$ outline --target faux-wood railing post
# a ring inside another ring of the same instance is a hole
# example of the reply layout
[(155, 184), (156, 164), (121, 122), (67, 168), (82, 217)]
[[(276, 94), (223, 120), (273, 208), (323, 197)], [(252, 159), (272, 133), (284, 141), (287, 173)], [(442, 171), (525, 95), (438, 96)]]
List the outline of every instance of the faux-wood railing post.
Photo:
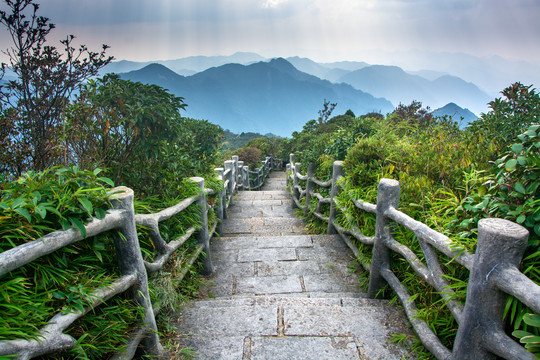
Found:
[(381, 275), (381, 270), (390, 268), (390, 251), (385, 244), (391, 238), (391, 223), (384, 215), (385, 211), (391, 207), (398, 208), (400, 189), (399, 181), (383, 178), (379, 183), (378, 187), (376, 211), (376, 231), (374, 239), (373, 251), (369, 284), (368, 291), (368, 298), (379, 298), (378, 292), (385, 286), (386, 282)]
[(237, 182), (241, 185), (241, 189), (244, 190), (246, 190), (244, 186), (244, 172), (243, 174), (244, 161), (238, 161), (238, 173), (237, 177), (238, 181)]
[(259, 185), (260, 187), (260, 183), (261, 171), (264, 171), (262, 166), (261, 168), (257, 169), (256, 172), (255, 182), (254, 187), (256, 191), (260, 190)]
[[(224, 196), (225, 191), (222, 187), (218, 194), (216, 194), (217, 201), (216, 208), (216, 215), (218, 219), (218, 223), (216, 227), (216, 231), (219, 236), (222, 236), (223, 232), (223, 221), (226, 217), (226, 200)], [(215, 170), (217, 174), (216, 175), (219, 180), (223, 181), (224, 179), (223, 172), (224, 174), (224, 168), (216, 168)]]
[(496, 273), (513, 267), (518, 269), (527, 245), (528, 231), (523, 227), (507, 220), (490, 218), (480, 220), (478, 226), (478, 239), (476, 257), (470, 275), (467, 290), (466, 304), (454, 344), (452, 360), (495, 359), (497, 354), (502, 356), (501, 350), (514, 353), (513, 359), (536, 359), (532, 353), (527, 353), (521, 345), (509, 339), (504, 335), (503, 314), (508, 295), (501, 291), (490, 280), (490, 275), (494, 277)]
[(160, 355), (163, 349), (159, 341), (159, 337), (154, 313), (150, 298), (148, 287), (148, 278), (138, 240), (133, 202), (134, 196), (133, 190), (126, 187), (116, 187), (113, 191), (121, 191), (114, 195), (112, 201), (114, 208), (123, 210), (125, 211), (124, 222), (120, 230), (123, 236), (115, 236), (114, 242), (120, 271), (122, 275), (135, 274), (137, 277), (137, 282), (133, 289), (133, 295), (136, 301), (144, 310), (144, 317), (143, 322), (148, 328), (146, 335), (141, 342), (141, 344), (148, 355)]
[(334, 161), (333, 165), (333, 169), (331, 191), (331, 196), (329, 218), (327, 232), (328, 235), (336, 234), (337, 232), (333, 224), (336, 219), (336, 210), (335, 199), (339, 194), (340, 189), (337, 183), (338, 179), (343, 175), (343, 161)]
[(209, 242), (210, 238), (209, 234), (208, 211), (208, 207), (204, 185), (204, 179), (200, 177), (192, 177), (191, 180), (195, 182), (200, 187), (201, 193), (199, 200), (197, 202), (201, 210), (200, 228), (197, 234), (198, 243), (203, 246), (204, 255), (203, 270), (203, 275), (208, 275), (213, 272), (213, 268), (211, 259), (210, 244)]
[(304, 217), (307, 217), (309, 213), (310, 202), (311, 198), (311, 193), (313, 192), (315, 183), (312, 180), (314, 176), (315, 165), (311, 162), (308, 166), (307, 174), (306, 189), (305, 206), (303, 214)]
[(249, 176), (249, 167), (247, 166), (243, 166), (243, 171), (242, 169), (243, 175), (243, 182), (244, 188), (248, 190), (249, 192), (251, 189), (251, 188)]
[(272, 158), (272, 157), (267, 156), (266, 159), (265, 167), (266, 171), (265, 172), (265, 176), (263, 181), (267, 180), (266, 179), (269, 175), (273, 168), (272, 163), (273, 163)]
[(227, 193), (227, 197), (230, 205), (234, 204), (233, 203), (234, 185), (233, 175), (234, 169), (234, 164), (232, 160), (229, 160), (224, 162), (225, 168), (225, 172), (229, 171), (228, 172), (226, 176), (226, 180), (228, 180)]
[(238, 181), (238, 177), (239, 169), (238, 171), (239, 161), (239, 157), (235, 155), (236, 156), (232, 156), (232, 160), (234, 165), (233, 168), (233, 176), (234, 182), (233, 191), (236, 192), (236, 185)]
[[(299, 182), (298, 174), (300, 171), (300, 163), (297, 163), (292, 166), (294, 166), (294, 170), (293, 172), (294, 176), (293, 181), (293, 190), (292, 188), (293, 194), (293, 198), (296, 198), (299, 202), (300, 200), (300, 192), (297, 187)], [(293, 200), (292, 204), (293, 208), (296, 208), (296, 202)]]

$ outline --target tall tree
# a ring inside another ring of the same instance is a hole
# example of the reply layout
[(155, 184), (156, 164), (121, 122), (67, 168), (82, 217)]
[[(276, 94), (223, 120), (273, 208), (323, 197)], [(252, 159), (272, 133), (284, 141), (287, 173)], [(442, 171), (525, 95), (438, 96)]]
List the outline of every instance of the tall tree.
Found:
[(61, 159), (62, 147), (59, 138), (63, 128), (62, 114), (73, 90), (84, 81), (97, 74), (98, 70), (114, 59), (105, 55), (108, 46), (104, 44), (100, 52), (89, 51), (85, 44), (76, 49), (73, 44), (74, 36), (70, 35), (60, 42), (64, 50), (59, 50), (54, 46), (46, 45), (46, 38), (55, 27), (46, 17), (38, 16), (39, 5), (32, 0), (4, 0), (11, 12), (0, 11), (0, 23), (6, 27), (13, 41), (12, 46), (3, 52), (8, 56), (8, 63), (2, 63), (2, 77), (7, 66), (15, 73), (17, 79), (8, 81), (6, 86), (0, 87), (0, 105), (3, 121), (8, 123), (13, 131), (7, 135), (10, 141), (0, 138), (0, 144), (12, 142), (22, 145), (13, 148), (1, 149), (3, 153), (13, 152), (20, 148), (25, 150), (29, 159), (22, 163), (28, 165), (11, 168), (20, 173), (29, 169), (42, 170)]

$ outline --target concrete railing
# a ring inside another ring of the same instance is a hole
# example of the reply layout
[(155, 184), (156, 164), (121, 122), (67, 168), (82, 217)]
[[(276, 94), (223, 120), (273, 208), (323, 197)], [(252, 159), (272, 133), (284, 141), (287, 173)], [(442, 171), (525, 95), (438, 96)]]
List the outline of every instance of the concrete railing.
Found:
[[(179, 282), (200, 256), (204, 255), (203, 273), (208, 274), (213, 271), (211, 258), (210, 239), (214, 233), (221, 235), (222, 229), (222, 220), (227, 217), (227, 208), (232, 202), (234, 192), (243, 186), (237, 181), (242, 178), (242, 163), (236, 156), (231, 160), (225, 162), (225, 169), (221, 168), (216, 169), (216, 175), (223, 183), (223, 189), (218, 193), (205, 188), (204, 179), (198, 177), (190, 178), (201, 188), (199, 195), (185, 199), (173, 206), (153, 214), (135, 214), (133, 205), (134, 193), (130, 188), (118, 187), (111, 190), (113, 207), (103, 219), (94, 219), (85, 226), (87, 239), (111, 230), (119, 230), (121, 235), (115, 238), (115, 245), (121, 277), (107, 286), (94, 290), (89, 296), (92, 300), (84, 310), (72, 309), (68, 312), (62, 311), (53, 316), (43, 328), (39, 330), (35, 340), (0, 340), (0, 357), (7, 356), (18, 359), (30, 359), (38, 356), (66, 350), (76, 346), (76, 339), (65, 333), (69, 326), (95, 308), (111, 298), (124, 293), (130, 294), (144, 310), (144, 317), (140, 322), (140, 326), (131, 339), (126, 339), (127, 345), (126, 351), (116, 355), (114, 359), (132, 359), (139, 345), (147, 355), (160, 355), (163, 351), (158, 335), (154, 311), (150, 298), (148, 286), (148, 274), (161, 269), (175, 251), (180, 248), (195, 232), (198, 244), (187, 265), (181, 272)], [(65, 231), (57, 231), (35, 240), (0, 253), (0, 277), (55, 251), (85, 239), (77, 229), (73, 228)], [(168, 243), (161, 237), (159, 223), (175, 216), (181, 216), (182, 211), (193, 205), (198, 206), (201, 210), (198, 224), (188, 229), (184, 235)], [(144, 261), (141, 253), (136, 225), (141, 225), (148, 229), (148, 233), (155, 246), (155, 257), (152, 263)], [(215, 196), (219, 201), (214, 202), (217, 220), (214, 224), (209, 224), (207, 215), (209, 208), (206, 196)], [(274, 159), (267, 158), (263, 166), (265, 175), (273, 169)]]
[(280, 159), (275, 159), (271, 157), (266, 157), (261, 166), (254, 171), (250, 171), (248, 166), (239, 166), (240, 174), (240, 179), (241, 189), (246, 190), (260, 190), (271, 171), (278, 169), (282, 163)]
[[(368, 296), (375, 299), (387, 283), (397, 295), (413, 328), (424, 345), (437, 359), (457, 360), (470, 359), (493, 359), (497, 358), (532, 360), (536, 357), (504, 332), (503, 313), (508, 294), (515, 297), (537, 314), (540, 314), (540, 287), (518, 270), (527, 245), (528, 231), (520, 225), (501, 219), (484, 219), (479, 222), (476, 254), (472, 254), (452, 243), (449, 238), (398, 210), (400, 187), (398, 180), (382, 179), (378, 185), (377, 204), (351, 199), (357, 208), (376, 215), (376, 228), (374, 237), (365, 236), (356, 226), (346, 229), (337, 223), (336, 216), (338, 212), (346, 213), (335, 199), (341, 190), (337, 182), (343, 175), (342, 161), (334, 161), (332, 181), (322, 182), (314, 177), (314, 167), (310, 165), (305, 176), (300, 173), (300, 164), (296, 162), (292, 153), (287, 169), (290, 173), (289, 180), (292, 184), (293, 207), (301, 208), (306, 216), (310, 211), (312, 199), (317, 198), (317, 205), (311, 214), (328, 223), (328, 234), (339, 234), (351, 249), (365, 269), (370, 272)], [(427, 323), (416, 316), (417, 310), (414, 299), (393, 272), (390, 257), (391, 250), (405, 259), (417, 275), (437, 291), (459, 325), (457, 334), (452, 351), (443, 345)], [(453, 299), (454, 292), (445, 278), (439, 260), (438, 251), (470, 271), (465, 306)], [(392, 231), (395, 224), (401, 225), (413, 232), (417, 238), (425, 259), (424, 264), (411, 249), (395, 240)], [(362, 255), (349, 237), (354, 238), (361, 243), (373, 247), (371, 263)], [(317, 186), (330, 189), (330, 198), (326, 198), (313, 189)], [(324, 216), (321, 207), (324, 203), (330, 205), (329, 216)], [(300, 180), (305, 181), (305, 189), (298, 184)], [(301, 198), (305, 199), (302, 206)]]

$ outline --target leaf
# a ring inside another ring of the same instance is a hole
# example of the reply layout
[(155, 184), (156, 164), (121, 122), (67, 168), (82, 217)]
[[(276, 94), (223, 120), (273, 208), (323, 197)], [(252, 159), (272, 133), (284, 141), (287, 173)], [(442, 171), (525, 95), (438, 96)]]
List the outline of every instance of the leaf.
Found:
[(529, 336), (522, 337), (520, 340), (521, 343), (536, 343), (540, 344), (540, 336), (538, 336), (530, 334)]
[(512, 332), (512, 335), (517, 338), (520, 338), (531, 335), (529, 332), (521, 330), (516, 330)]
[(86, 238), (86, 230), (83, 223), (77, 218), (70, 217), (69, 220), (72, 225), (78, 229), (83, 237), (84, 238)]
[(57, 215), (60, 217), (63, 215), (55, 208), (50, 206), (45, 206), (44, 209)]
[(523, 144), (514, 144), (511, 146), (511, 150), (516, 154), (520, 154), (523, 149)]
[(112, 187), (114, 187), (114, 182), (110, 179), (106, 177), (99, 177), (98, 180), (100, 180), (106, 183)]
[(96, 208), (95, 210), (95, 214), (96, 218), (100, 219), (100, 220), (104, 218), (106, 215), (106, 210), (102, 208)]
[(517, 157), (517, 162), (522, 166), (526, 166), (527, 162), (527, 158), (525, 156), (521, 155), (520, 155), (518, 156)]
[(485, 196), (487, 192), (487, 190), (486, 186), (482, 185), (478, 190), (478, 195), (481, 197)]
[(25, 199), (19, 198), (12, 203), (11, 208), (14, 209), (18, 208), (22, 206), (26, 205)]
[(45, 208), (40, 205), (39, 205), (34, 209), (37, 214), (43, 219), (45, 219), (46, 215), (47, 212)]
[(517, 182), (514, 187), (514, 188), (518, 193), (525, 194), (526, 192), (524, 185), (520, 182)]
[(26, 209), (22, 208), (18, 208), (14, 210), (17, 213), (26, 218), (29, 223), (31, 223), (31, 216), (29, 212)]
[(92, 215), (93, 213), (93, 207), (91, 201), (87, 198), (78, 198), (79, 203), (81, 204), (88, 214)]
[(523, 320), (526, 324), (532, 326), (540, 328), (540, 316), (536, 314), (526, 314), (528, 315), (524, 315)]
[(65, 295), (64, 293), (60, 291), (55, 291), (57, 292), (53, 292), (52, 296), (57, 299), (61, 300), (65, 299)]
[(525, 214), (521, 214), (516, 220), (516, 221), (518, 224), (522, 224), (526, 219), (526, 215)]
[(61, 225), (63, 230), (66, 230), (70, 228), (71, 227), (70, 223), (67, 219), (63, 218), (62, 218), (60, 219), (59, 220), (59, 221)]
[(505, 169), (508, 171), (512, 171), (516, 168), (517, 162), (517, 160), (515, 159), (511, 159), (507, 161), (505, 165)]

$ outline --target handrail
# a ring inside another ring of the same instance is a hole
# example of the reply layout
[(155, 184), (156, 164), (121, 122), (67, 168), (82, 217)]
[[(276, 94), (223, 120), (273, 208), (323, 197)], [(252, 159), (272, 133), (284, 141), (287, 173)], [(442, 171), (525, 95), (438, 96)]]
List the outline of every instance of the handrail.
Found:
[[(225, 168), (216, 168), (216, 175), (223, 183), (223, 188), (218, 192), (204, 188), (204, 179), (195, 177), (190, 179), (199, 185), (199, 194), (183, 200), (172, 206), (152, 214), (135, 214), (133, 207), (134, 194), (130, 188), (118, 187), (111, 190), (113, 207), (103, 219), (92, 219), (85, 227), (87, 239), (111, 230), (118, 230), (123, 235), (115, 240), (115, 244), (121, 277), (108, 285), (97, 289), (88, 295), (94, 299), (83, 311), (72, 309), (67, 313), (59, 313), (53, 316), (45, 326), (39, 330), (35, 340), (0, 340), (0, 355), (15, 355), (19, 359), (27, 359), (74, 347), (77, 339), (63, 333), (72, 323), (105, 301), (132, 288), (135, 300), (144, 310), (144, 316), (138, 329), (134, 331), (130, 339), (126, 340), (128, 347), (126, 352), (115, 356), (116, 359), (132, 359), (136, 348), (141, 344), (148, 355), (160, 355), (163, 351), (158, 335), (153, 306), (150, 300), (148, 285), (148, 274), (160, 270), (176, 250), (196, 233), (198, 242), (187, 265), (181, 271), (179, 278), (183, 278), (189, 269), (200, 256), (204, 253), (203, 272), (207, 274), (213, 272), (210, 248), (210, 239), (214, 233), (222, 235), (222, 221), (227, 218), (227, 207), (233, 203), (233, 194), (243, 187), (244, 166), (237, 156), (233, 156), (233, 160), (225, 161)], [(65, 231), (55, 231), (40, 238), (0, 253), (0, 277), (54, 251), (85, 239), (79, 230), (72, 228)], [(185, 234), (167, 243), (160, 234), (159, 223), (178, 215), (192, 205), (196, 205), (201, 209), (198, 224), (188, 229)], [(155, 255), (152, 263), (142, 259), (136, 225), (144, 226), (155, 246)], [(271, 171), (281, 164), (281, 161), (267, 157), (258, 173), (257, 187), (260, 188)], [(211, 226), (208, 222), (208, 203), (206, 199), (210, 194), (217, 197), (215, 208), (217, 219)]]
[[(398, 210), (400, 187), (397, 181), (383, 178), (378, 185), (377, 205), (350, 198), (357, 209), (377, 215), (375, 237), (364, 236), (355, 224), (348, 230), (336, 222), (336, 215), (339, 211), (347, 217), (347, 211), (335, 200), (341, 190), (338, 181), (343, 175), (342, 162), (334, 162), (332, 181), (324, 182), (315, 178), (313, 168), (309, 166), (307, 175), (300, 174), (300, 163), (295, 163), (295, 157), (292, 153), (287, 169), (290, 173), (288, 180), (291, 187), (293, 206), (328, 222), (328, 234), (339, 234), (370, 275), (368, 297), (376, 298), (385, 284), (389, 284), (398, 297), (412, 326), (427, 349), (438, 359), (452, 360), (493, 358), (493, 354), (508, 359), (534, 359), (535, 357), (503, 332), (502, 315), (507, 295), (512, 295), (536, 313), (540, 314), (540, 287), (518, 269), (527, 242), (528, 232), (521, 226), (502, 219), (482, 219), (479, 224), (478, 246), (476, 254), (472, 254), (455, 244), (446, 236)], [(390, 251), (398, 254), (407, 261), (415, 273), (438, 292), (459, 326), (452, 352), (442, 344), (426, 322), (417, 318), (414, 302), (404, 286), (391, 270)], [(465, 306), (452, 298), (454, 293), (444, 276), (437, 251), (471, 272)], [(393, 239), (391, 222), (407, 228), (416, 235), (425, 259), (424, 264), (411, 249)], [(364, 244), (373, 246), (373, 254), (370, 264), (348, 236)], [(324, 198), (312, 185), (331, 189), (330, 198)], [(322, 203), (330, 203), (330, 216), (324, 216), (320, 209)], [(310, 210), (313, 199), (317, 200), (316, 210)], [(305, 189), (300, 185), (299, 180), (306, 181)]]

